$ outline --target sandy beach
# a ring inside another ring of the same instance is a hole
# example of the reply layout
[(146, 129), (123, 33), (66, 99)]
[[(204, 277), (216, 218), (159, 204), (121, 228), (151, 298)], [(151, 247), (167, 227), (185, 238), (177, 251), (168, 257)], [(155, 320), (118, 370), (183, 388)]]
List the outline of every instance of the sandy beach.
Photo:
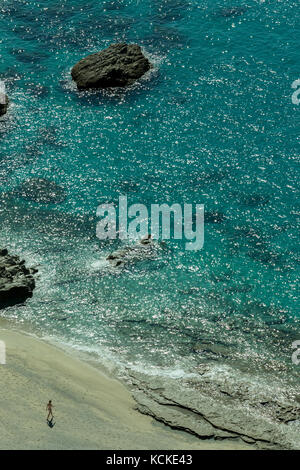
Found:
[[(225, 441), (202, 441), (184, 432), (173, 430), (138, 412), (135, 408), (135, 403), (130, 393), (122, 383), (105, 375), (102, 371), (68, 354), (56, 347), (25, 334), (0, 326), (0, 339), (6, 343), (6, 365), (0, 365), (0, 449), (7, 449), (185, 449), (243, 449), (252, 448), (244, 443)], [(49, 428), (46, 422), (46, 404), (50, 398), (54, 405), (55, 427)]]

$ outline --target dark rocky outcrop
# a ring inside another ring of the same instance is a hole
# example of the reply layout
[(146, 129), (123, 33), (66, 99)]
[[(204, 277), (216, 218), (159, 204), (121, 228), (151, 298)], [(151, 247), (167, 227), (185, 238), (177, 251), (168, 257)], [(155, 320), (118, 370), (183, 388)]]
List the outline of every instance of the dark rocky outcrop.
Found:
[(0, 249), (0, 309), (17, 304), (22, 303), (28, 298), (32, 297), (32, 293), (35, 286), (35, 281), (33, 275), (38, 271), (34, 268), (30, 269), (25, 266), (25, 261), (20, 259), (18, 256), (11, 256), (6, 249)]
[(140, 47), (134, 44), (119, 43), (110, 45), (107, 49), (94, 54), (89, 55), (81, 60), (73, 67), (71, 72), (73, 80), (76, 82), (78, 89), (100, 88), (121, 87), (125, 87), (132, 84), (146, 73), (151, 67), (149, 60), (143, 54)]
[(0, 92), (0, 116), (4, 116), (2, 115), (6, 114), (9, 104), (9, 100), (6, 94)]
[(39, 203), (48, 204), (57, 204), (61, 203), (65, 200), (67, 195), (65, 189), (61, 187), (54, 182), (47, 179), (41, 178), (33, 178), (25, 181), (18, 187), (16, 191), (17, 195), (27, 200)]

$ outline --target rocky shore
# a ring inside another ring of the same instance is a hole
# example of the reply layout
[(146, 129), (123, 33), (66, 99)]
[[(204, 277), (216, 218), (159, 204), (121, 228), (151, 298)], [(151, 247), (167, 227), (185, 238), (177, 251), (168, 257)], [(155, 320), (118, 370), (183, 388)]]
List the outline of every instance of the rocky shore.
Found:
[(9, 255), (7, 249), (0, 249), (0, 309), (17, 304), (22, 303), (28, 298), (32, 297), (33, 290), (35, 286), (34, 274), (38, 271), (34, 268), (27, 268), (24, 260), (22, 260), (17, 256)]
[(300, 422), (300, 406), (294, 397), (277, 397), (278, 390), (273, 394), (268, 391), (251, 390), (247, 382), (235, 381), (225, 381), (218, 383), (210, 377), (208, 366), (201, 376), (194, 379), (182, 380), (168, 378), (154, 377), (130, 371), (129, 376), (129, 383), (139, 411), (144, 414), (148, 415), (172, 428), (185, 431), (204, 440), (210, 439), (242, 441), (260, 449), (298, 449), (300, 444), (299, 432)]

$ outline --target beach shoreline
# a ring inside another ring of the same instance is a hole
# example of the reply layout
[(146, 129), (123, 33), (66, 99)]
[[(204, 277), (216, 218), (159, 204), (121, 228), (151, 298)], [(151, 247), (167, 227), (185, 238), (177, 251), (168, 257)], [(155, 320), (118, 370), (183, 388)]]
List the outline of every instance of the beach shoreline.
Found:
[[(250, 449), (254, 447), (238, 440), (225, 440), (221, 441), (209, 440), (204, 441), (185, 432), (172, 429), (137, 411), (135, 402), (129, 390), (119, 381), (105, 374), (99, 369), (73, 356), (53, 345), (22, 332), (9, 328), (9, 322), (0, 322), (0, 339), (6, 344), (6, 364), (0, 366), (1, 379), (0, 384), (0, 407), (1, 411), (0, 430), (0, 449), (7, 449), (127, 449), (200, 449)], [(47, 427), (46, 418), (46, 404), (50, 398), (54, 405), (54, 428)]]

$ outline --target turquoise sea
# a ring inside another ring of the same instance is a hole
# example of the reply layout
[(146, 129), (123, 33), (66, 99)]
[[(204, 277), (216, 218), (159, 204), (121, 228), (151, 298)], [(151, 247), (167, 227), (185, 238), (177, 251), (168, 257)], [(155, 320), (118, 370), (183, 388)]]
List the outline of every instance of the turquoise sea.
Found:
[[(40, 265), (34, 297), (23, 305), (2, 310), (0, 315), (39, 335), (91, 353), (97, 360), (150, 373), (179, 377), (196, 374), (200, 364), (211, 363), (218, 374), (226, 371), (276, 377), (283, 382), (296, 380), (300, 367), (292, 363), (292, 341), (300, 340), (298, 287), (299, 271), (299, 170), (298, 166), (300, 107), (292, 103), (292, 83), (300, 77), (300, 10), (297, 0), (233, 0), (126, 0), (122, 1), (54, 0), (1, 0), (0, 79), (4, 81), (11, 103), (8, 114), (0, 120), (0, 245), (23, 257), (28, 265)], [(113, 271), (101, 264), (107, 255), (125, 244), (120, 241), (99, 241), (96, 236), (96, 207), (103, 202), (117, 202), (120, 195), (127, 195), (129, 203), (197, 203), (206, 205), (205, 244), (201, 251), (189, 252), (184, 249), (184, 242), (169, 241), (156, 258), (128, 265), (126, 269)], [(153, 71), (127, 91), (78, 92), (70, 76), (71, 67), (82, 57), (120, 41), (140, 44), (154, 66)], [(29, 178), (47, 178), (65, 189), (65, 202), (48, 204), (21, 198), (18, 187)]]

